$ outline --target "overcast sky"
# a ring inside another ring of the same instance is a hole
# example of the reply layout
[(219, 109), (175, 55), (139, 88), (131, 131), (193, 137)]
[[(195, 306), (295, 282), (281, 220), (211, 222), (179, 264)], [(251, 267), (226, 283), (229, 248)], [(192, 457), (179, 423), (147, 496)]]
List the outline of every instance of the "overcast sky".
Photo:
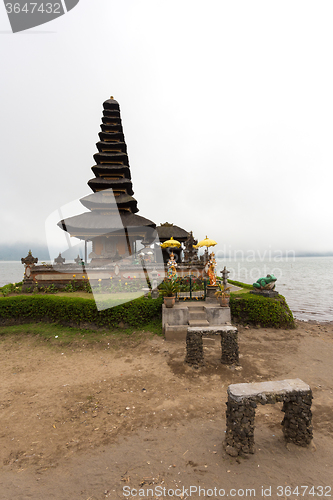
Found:
[(134, 192), (141, 215), (159, 224), (168, 221), (194, 232), (198, 240), (208, 236), (216, 240), (219, 248), (262, 250), (266, 248), (301, 251), (333, 251), (332, 210), (333, 144), (333, 5), (331, 1), (181, 0), (81, 0), (73, 10), (56, 20), (25, 32), (12, 34), (4, 6), (0, 4), (1, 102), (1, 243), (45, 241), (45, 219), (60, 207), (91, 192), (86, 182), (91, 178), (102, 113), (102, 103), (112, 95), (119, 101), (130, 163)]

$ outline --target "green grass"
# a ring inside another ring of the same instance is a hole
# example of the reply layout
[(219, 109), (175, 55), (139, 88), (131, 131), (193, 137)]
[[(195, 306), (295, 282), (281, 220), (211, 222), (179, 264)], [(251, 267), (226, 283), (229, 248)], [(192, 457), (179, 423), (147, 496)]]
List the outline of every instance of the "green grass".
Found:
[(162, 327), (160, 322), (156, 321), (152, 321), (145, 326), (144, 329), (128, 328), (115, 328), (107, 331), (103, 329), (97, 330), (68, 327), (53, 323), (32, 323), (10, 326), (0, 326), (0, 342), (4, 340), (10, 336), (19, 338), (35, 338), (39, 340), (47, 342), (51, 346), (63, 346), (76, 344), (95, 345), (100, 343), (105, 344), (112, 342), (113, 348), (118, 341), (122, 342), (129, 340), (137, 342), (147, 336), (147, 334), (162, 336)]
[(240, 287), (244, 289), (253, 289), (253, 285), (252, 284), (248, 284), (233, 280), (228, 279), (228, 283), (232, 284), (232, 285)]
[[(94, 300), (94, 297), (92, 293), (85, 292), (83, 291), (68, 292), (60, 291), (62, 292), (57, 292), (56, 295), (58, 297), (75, 297), (89, 299)], [(25, 294), (28, 295), (32, 295), (30, 294)]]
[(248, 293), (248, 289), (244, 289), (243, 287), (243, 289), (235, 291), (231, 291), (230, 294), (233, 295), (240, 295), (246, 293)]

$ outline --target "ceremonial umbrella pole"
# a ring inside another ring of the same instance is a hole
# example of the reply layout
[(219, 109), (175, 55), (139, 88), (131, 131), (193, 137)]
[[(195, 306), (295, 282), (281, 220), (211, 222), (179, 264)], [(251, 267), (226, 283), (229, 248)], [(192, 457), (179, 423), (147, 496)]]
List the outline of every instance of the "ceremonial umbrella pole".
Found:
[[(177, 277), (177, 271), (176, 273), (177, 262), (175, 261), (173, 252), (171, 252), (169, 256), (169, 259), (167, 263), (167, 278), (175, 280)], [(180, 248), (182, 243), (178, 242), (180, 241), (174, 240), (172, 236), (171, 239), (166, 241), (162, 244), (161, 243), (161, 248)]]
[(208, 247), (214, 246), (218, 244), (217, 243), (216, 241), (211, 239), (206, 236), (206, 238), (198, 242), (197, 245), (193, 245), (193, 248), (197, 248), (206, 246), (207, 247), (205, 252), (206, 260), (208, 260)]
[(203, 240), (199, 241), (197, 245), (194, 245), (194, 248), (197, 248), (206, 246), (205, 257), (206, 264), (205, 269), (211, 283), (206, 287), (206, 299), (211, 300), (215, 298), (214, 296), (217, 289), (216, 278), (216, 270), (215, 272), (216, 262), (214, 254), (213, 252), (209, 260), (208, 253), (208, 247), (211, 247), (217, 245), (216, 241), (211, 239), (207, 237)]

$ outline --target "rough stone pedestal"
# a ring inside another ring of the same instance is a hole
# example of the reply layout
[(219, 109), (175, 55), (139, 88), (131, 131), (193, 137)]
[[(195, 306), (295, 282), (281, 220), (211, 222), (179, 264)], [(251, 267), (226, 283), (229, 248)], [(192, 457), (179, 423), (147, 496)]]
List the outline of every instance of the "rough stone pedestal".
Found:
[(207, 285), (206, 290), (206, 301), (211, 302), (216, 302), (216, 298), (215, 294), (218, 289), (218, 285)]
[(187, 329), (186, 346), (186, 353), (185, 362), (194, 367), (198, 367), (204, 364), (203, 344), (202, 337), (205, 335), (221, 335), (221, 345), (222, 349), (221, 362), (223, 364), (231, 365), (239, 363), (238, 334), (237, 328), (229, 325), (221, 325), (223, 326), (199, 327), (190, 327)]
[(225, 448), (227, 453), (233, 456), (250, 453), (254, 453), (254, 445), (255, 409), (258, 404), (273, 404), (277, 402), (283, 402), (282, 411), (286, 414), (282, 422), (284, 436), (287, 441), (302, 446), (307, 446), (313, 438), (311, 421), (312, 417), (311, 409), (312, 397), (312, 392), (309, 386), (299, 379), (287, 379), (287, 380), (256, 383), (231, 384), (228, 388), (228, 397), (226, 415), (226, 428)]

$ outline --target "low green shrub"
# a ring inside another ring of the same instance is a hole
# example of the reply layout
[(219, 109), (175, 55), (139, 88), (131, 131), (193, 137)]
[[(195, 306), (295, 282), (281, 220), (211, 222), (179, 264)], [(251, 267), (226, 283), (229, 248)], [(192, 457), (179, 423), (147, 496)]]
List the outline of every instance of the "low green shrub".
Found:
[(4, 297), (12, 293), (20, 293), (22, 290), (22, 282), (17, 282), (19, 283), (10, 283), (1, 287), (0, 290), (0, 291)]
[(232, 320), (237, 322), (263, 326), (264, 327), (287, 328), (295, 328), (295, 323), (293, 315), (286, 302), (285, 298), (281, 295), (274, 298), (269, 298), (244, 292), (243, 295), (231, 294), (230, 299), (230, 307)]
[[(49, 321), (80, 326), (81, 323), (92, 324), (101, 327), (113, 328), (122, 323), (134, 327), (139, 327), (161, 318), (162, 302), (162, 297), (155, 299), (139, 298), (98, 312), (93, 298), (64, 297), (51, 294), (54, 290), (48, 290), (48, 294), (18, 295), (0, 298), (0, 321), (11, 319), (22, 321)], [(294, 328), (295, 324), (293, 316), (283, 296), (279, 295), (275, 298), (268, 298), (248, 293), (239, 294), (231, 292), (230, 299), (230, 304), (232, 319), (237, 322), (258, 325), (265, 327), (277, 327)], [(244, 283), (228, 280), (230, 283), (244, 288)], [(13, 292), (13, 286), (6, 285), (9, 294)], [(252, 288), (252, 284), (246, 286)]]
[(82, 323), (89, 323), (94, 324), (100, 327), (115, 327), (122, 323), (136, 327), (143, 326), (157, 318), (161, 317), (162, 304), (163, 298), (154, 299), (142, 297), (101, 311), (98, 311), (94, 300), (74, 297), (62, 297), (51, 295), (32, 295), (30, 296), (15, 296), (0, 298), (0, 320), (13, 319), (35, 321), (51, 321), (79, 325)]

